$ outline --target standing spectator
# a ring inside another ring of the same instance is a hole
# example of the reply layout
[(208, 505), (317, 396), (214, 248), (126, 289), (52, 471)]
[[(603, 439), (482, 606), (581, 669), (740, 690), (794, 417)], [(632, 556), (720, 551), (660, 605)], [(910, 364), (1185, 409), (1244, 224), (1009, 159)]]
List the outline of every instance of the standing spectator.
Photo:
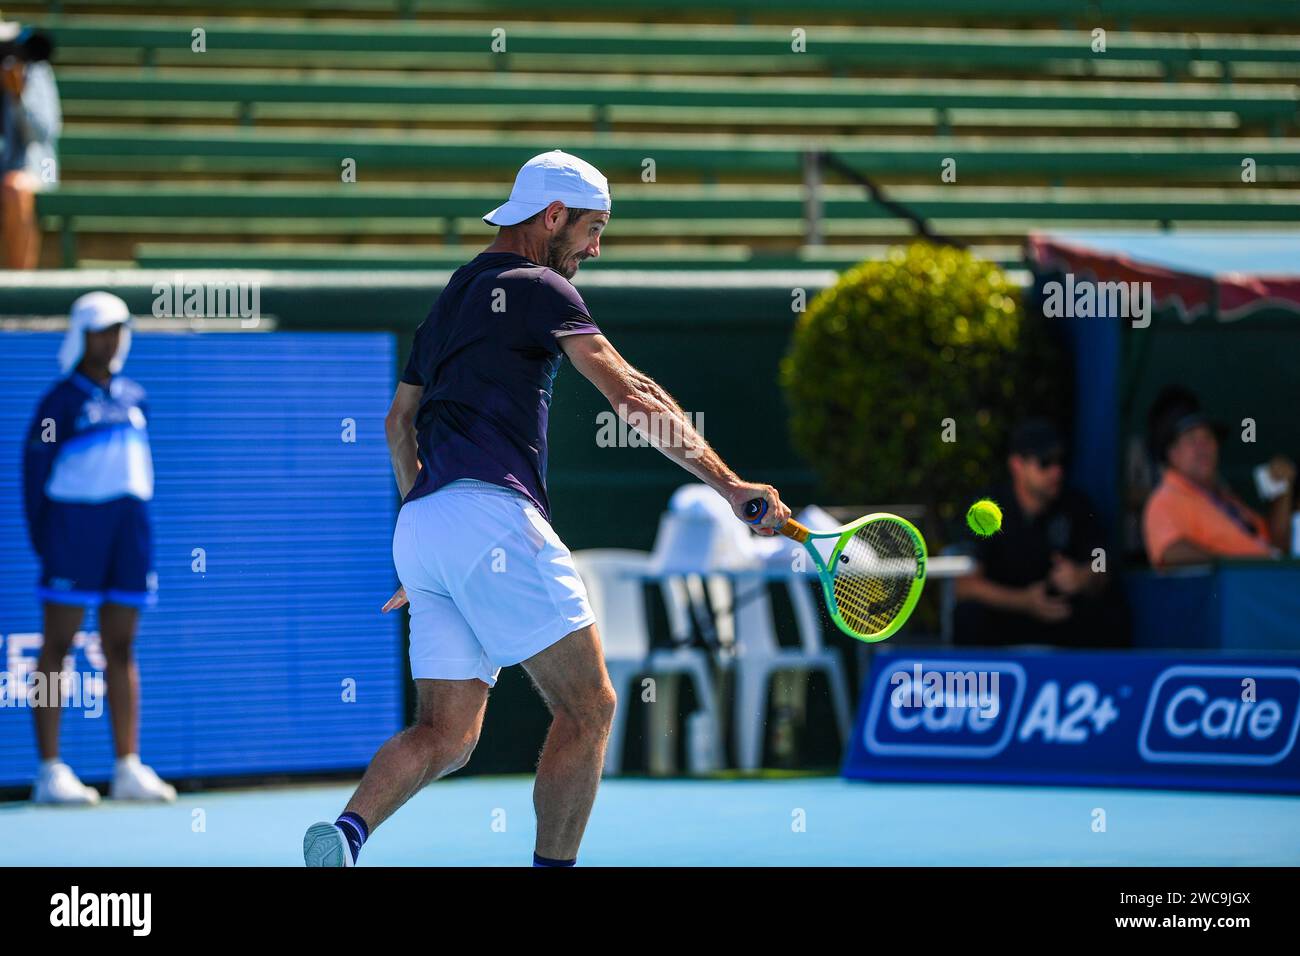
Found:
[(1103, 548), (1104, 535), (1090, 504), (1082, 494), (1064, 488), (1064, 444), (1054, 425), (1042, 419), (1031, 419), (1013, 429), (1008, 460), (1009, 480), (991, 494), (1003, 511), (1002, 531), (978, 542), (975, 571), (956, 581), (957, 608), (955, 642), (965, 645), (1043, 644), (1070, 647), (1126, 646), (1129, 629), (1126, 608), (1110, 574), (1092, 570), (1096, 549)]
[(1285, 552), (1294, 500), (1296, 466), (1288, 457), (1276, 456), (1268, 464), (1268, 476), (1283, 489), (1272, 501), (1267, 519), (1242, 502), (1219, 476), (1219, 448), (1225, 429), (1202, 413), (1196, 394), (1181, 386), (1168, 386), (1159, 393), (1148, 414), (1148, 437), (1153, 458), (1164, 468), (1161, 480), (1147, 502), (1143, 516), (1143, 535), (1149, 561), (1156, 567), (1202, 563), (1223, 557), (1275, 557)]
[[(140, 761), (138, 754), (139, 677), (132, 653), (140, 608), (152, 603), (156, 587), (148, 506), (154, 490), (144, 391), (120, 373), (130, 347), (129, 311), (122, 299), (105, 292), (91, 292), (74, 302), (67, 336), (58, 356), (64, 377), (43, 397), (28, 434), (24, 457), (26, 513), (31, 540), (42, 564), (38, 592), (44, 604), (44, 638), (37, 666), (48, 687), (59, 687), (58, 676), (88, 607), (97, 607), (117, 761), (111, 791), (113, 799), (174, 801), (176, 791)], [(59, 760), (60, 698), (55, 694), (33, 709), (41, 764), (33, 795), (35, 802), (93, 805), (100, 797)]]
[[(56, 143), (62, 123), (59, 97), (50, 60), (52, 41), (43, 33), (25, 27), (6, 45), (0, 59), (0, 97), (3, 101), (3, 145), (0, 151), (0, 236), (3, 240), (5, 267), (17, 269), (34, 269), (38, 266), (41, 238), (35, 199), (37, 193), (53, 188), (58, 182), (57, 150)], [(6, 27), (11, 34), (14, 24), (0, 24), (0, 41), (5, 40)]]

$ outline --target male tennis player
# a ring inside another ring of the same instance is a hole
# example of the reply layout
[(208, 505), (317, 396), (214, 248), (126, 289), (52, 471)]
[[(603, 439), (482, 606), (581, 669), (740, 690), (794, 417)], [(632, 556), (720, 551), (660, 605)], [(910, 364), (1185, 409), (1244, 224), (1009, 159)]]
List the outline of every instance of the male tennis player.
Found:
[(598, 785), (615, 700), (587, 595), (568, 551), (551, 526), (546, 485), (548, 413), (554, 376), (566, 355), (625, 418), (676, 423), (659, 450), (725, 497), (739, 519), (746, 501), (760, 496), (770, 505), (759, 532), (768, 535), (791, 514), (772, 486), (742, 482), (710, 448), (671, 396), (648, 376), (630, 366), (602, 334), (570, 280), (584, 259), (597, 257), (612, 203), (606, 178), (589, 163), (556, 149), (530, 159), (519, 171), (509, 200), (483, 217), (501, 230), (487, 249), (455, 272), (416, 334), (411, 356), (388, 415), (386, 431), (402, 504), (394, 537), (394, 560), (403, 586), (383, 610), (410, 604), (410, 660), (418, 697), (416, 722), (382, 746), (338, 821), (311, 825), (303, 841), (308, 866), (352, 866), (369, 834), (426, 784), (466, 765), (478, 740), (488, 696), (501, 668), (522, 663), (544, 698), (553, 718), (538, 765), (534, 793), (537, 824), (534, 866), (573, 867)]
[[(148, 506), (153, 494), (153, 468), (147, 432), (147, 410), (144, 389), (120, 373), (130, 348), (130, 312), (124, 300), (105, 291), (86, 293), (72, 304), (68, 330), (58, 358), (64, 376), (42, 399), (30, 426), (24, 450), (25, 505), (30, 538), (42, 564), (38, 592), (44, 604), (44, 639), (36, 668), (54, 688), (87, 608), (96, 606), (117, 759), (110, 794), (120, 800), (174, 801), (177, 793), (138, 757), (139, 676), (132, 652), (140, 609), (153, 603), (156, 587)], [(32, 798), (38, 803), (95, 804), (100, 796), (59, 759), (61, 696), (55, 693), (33, 706), (41, 763)]]

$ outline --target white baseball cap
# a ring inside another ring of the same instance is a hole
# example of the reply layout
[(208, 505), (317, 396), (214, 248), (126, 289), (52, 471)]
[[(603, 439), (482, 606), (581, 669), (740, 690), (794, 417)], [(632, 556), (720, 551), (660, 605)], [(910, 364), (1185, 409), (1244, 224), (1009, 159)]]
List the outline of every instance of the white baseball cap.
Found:
[(500, 226), (515, 225), (541, 211), (554, 201), (561, 201), (569, 208), (591, 209), (609, 211), (612, 205), (607, 179), (594, 166), (575, 156), (557, 149), (538, 155), (527, 161), (518, 173), (508, 201), (482, 217), (488, 224)]

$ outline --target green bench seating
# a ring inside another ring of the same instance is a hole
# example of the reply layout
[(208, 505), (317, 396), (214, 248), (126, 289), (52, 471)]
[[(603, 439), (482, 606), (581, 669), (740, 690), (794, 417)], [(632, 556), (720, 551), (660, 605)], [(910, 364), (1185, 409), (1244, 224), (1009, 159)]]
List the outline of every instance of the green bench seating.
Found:
[(940, 73), (980, 68), (993, 71), (1039, 71), (1063, 64), (1150, 63), (1177, 74), (1196, 64), (1300, 64), (1300, 37), (1229, 34), (1168, 34), (1119, 32), (1112, 37), (1105, 53), (1093, 54), (1088, 31), (1023, 31), (934, 28), (862, 28), (808, 26), (807, 53), (791, 51), (791, 30), (778, 26), (732, 26), (720, 31), (687, 24), (663, 25), (505, 22), (507, 48), (504, 56), (491, 53), (493, 23), (482, 21), (394, 22), (322, 19), (308, 23), (293, 20), (205, 17), (200, 25), (192, 18), (69, 17), (48, 18), (42, 25), (52, 32), (63, 54), (76, 55), (77, 48), (182, 51), (193, 61), (191, 30), (203, 26), (208, 50), (338, 53), (362, 51), (371, 59), (389, 54), (447, 55), (482, 54), (484, 68), (507, 67), (511, 55), (542, 55), (557, 63), (564, 57), (587, 57), (593, 53), (653, 65), (668, 57), (691, 57), (725, 62), (739, 57), (769, 60), (769, 71), (784, 72), (799, 68), (800, 58), (810, 56), (835, 66), (880, 68), (917, 67)]
[[(652, 70), (656, 76), (755, 76), (876, 79), (881, 73), (892, 76), (948, 76), (952, 73), (981, 79), (1008, 78), (1032, 79), (1043, 75), (1136, 81), (1260, 82), (1293, 83), (1300, 79), (1300, 63), (1266, 61), (1254, 62), (1194, 61), (1180, 66), (1140, 60), (1075, 60), (1043, 64), (1026, 72), (1026, 68), (960, 64), (949, 68), (869, 63), (849, 64), (822, 54), (805, 54), (796, 63), (768, 56), (715, 57), (706, 55), (663, 56), (638, 62), (597, 50), (576, 60), (582, 69), (565, 68), (565, 73), (591, 76), (591, 85), (598, 86), (606, 75), (645, 75)], [(204, 67), (234, 70), (287, 68), (311, 72), (346, 69), (363, 71), (377, 68), (411, 73), (428, 70), (432, 62), (445, 71), (545, 73), (556, 70), (557, 57), (545, 53), (497, 55), (477, 53), (431, 55), (417, 52), (390, 52), (378, 57), (363, 50), (300, 51), (248, 50), (220, 47), (204, 55)], [(126, 48), (78, 48), (59, 52), (59, 63), (66, 68), (99, 67), (189, 68), (195, 66), (195, 55), (187, 48), (138, 49)]]
[[(121, 70), (83, 68), (60, 71), (60, 93), (64, 100), (165, 103), (169, 102), (234, 103), (246, 107), (249, 120), (266, 104), (383, 105), (392, 119), (400, 119), (403, 106), (519, 106), (526, 109), (553, 107), (586, 108), (591, 122), (601, 123), (603, 111), (624, 107), (658, 108), (663, 122), (672, 123), (674, 110), (709, 109), (720, 122), (727, 118), (721, 111), (891, 110), (1080, 111), (1091, 113), (1231, 112), (1244, 121), (1272, 124), (1277, 130), (1295, 123), (1300, 112), (1300, 94), (1294, 86), (1199, 84), (969, 81), (790, 79), (689, 77), (605, 77), (598, 84), (570, 76), (509, 74), (397, 75), (380, 72), (302, 76), (286, 71), (166, 70), (165, 75), (125, 74)], [(155, 116), (168, 115), (161, 104)]]
[[(1262, 27), (1300, 23), (1300, 7), (1275, 0), (1199, 0), (1190, 6), (1185, 0), (1094, 0), (1086, 5), (1074, 0), (931, 0), (927, 3), (904, 5), (895, 0), (719, 0), (602, 0), (599, 13), (603, 16), (673, 18), (710, 15), (719, 22), (789, 16), (791, 10), (828, 17), (850, 17), (868, 22), (948, 23), (965, 20), (985, 22), (994, 19), (1049, 23), (1131, 23), (1157, 24), (1172, 30), (1190, 22)], [(537, 12), (536, 0), (248, 0), (244, 3), (226, 1), (227, 8), (248, 12), (304, 15), (334, 13), (389, 16), (401, 18), (435, 14), (496, 15), (530, 15)], [(10, 14), (62, 10), (106, 11), (120, 7), (121, 0), (57, 0), (43, 3), (23, 2), (6, 4)], [(151, 0), (150, 8), (168, 13), (209, 12), (213, 4), (194, 0)], [(585, 11), (565, 11), (574, 16)]]
[[(925, 4), (901, 4), (896, 0), (808, 0), (782, 5), (756, 0), (601, 0), (601, 17), (676, 17), (710, 16), (716, 20), (746, 21), (787, 17), (794, 11), (828, 17), (851, 17), (870, 22), (945, 23), (956, 21), (1003, 21), (1113, 25), (1117, 23), (1149, 23), (1171, 29), (1183, 29), (1190, 23), (1215, 23), (1222, 26), (1274, 27), (1300, 24), (1300, 7), (1275, 0), (1198, 0), (1194, 5), (1182, 0), (1094, 0), (1085, 5), (1076, 0), (933, 0)], [(241, 13), (311, 14), (336, 13), (403, 18), (441, 14), (478, 17), (506, 13), (524, 17), (538, 12), (536, 0), (226, 0), (224, 8)], [(122, 0), (28, 0), (6, 4), (7, 13), (101, 12), (120, 6)], [(153, 0), (149, 7), (167, 13), (211, 13), (212, 4), (199, 0)]]
[[(531, 22), (537, 6), (508, 0), (238, 0), (221, 8), (251, 15), (212, 17), (190, 0), (158, 0), (148, 15), (108, 16), (112, 3), (7, 4), (9, 17), (37, 8), (59, 44), (59, 83), (69, 120), (61, 144), (64, 185), (37, 198), (43, 224), (62, 235), (65, 264), (75, 264), (81, 235), (90, 255), (111, 255), (142, 239), (135, 259), (158, 266), (244, 263), (292, 268), (427, 268), (429, 262), (453, 264), (492, 230), (477, 217), (496, 204), (522, 157), (560, 145), (602, 166), (616, 183), (614, 226), (623, 262), (663, 268), (845, 266), (848, 253), (796, 247), (804, 235), (803, 150), (818, 145), (891, 186), (889, 194), (944, 233), (1009, 250), (1032, 227), (1300, 224), (1300, 191), (1275, 188), (1300, 181), (1300, 141), (1285, 138), (1300, 118), (1300, 37), (1230, 32), (1300, 23), (1300, 5), (1206, 0), (1195, 9), (1165, 0), (1093, 0), (1086, 11), (1065, 0), (944, 0), (908, 11), (884, 0), (813, 0), (799, 4), (738, 0), (620, 0), (559, 16), (593, 20), (678, 19), (671, 27), (627, 22)], [(858, 244), (906, 238), (913, 229), (830, 172), (821, 199), (824, 237)], [(1090, 52), (1091, 26), (1137, 24), (1184, 31), (1193, 20), (1212, 32), (1112, 32), (1105, 55)], [(793, 9), (810, 18), (807, 54), (792, 53), (787, 22)], [(873, 28), (815, 25), (826, 20), (924, 24)], [(508, 54), (490, 54), (491, 27), (506, 26)], [(358, 161), (359, 184), (337, 182), (344, 157)], [(724, 243), (656, 256), (657, 243)], [(939, 183), (940, 163), (955, 158), (960, 186)], [(655, 158), (659, 183), (637, 183), (644, 158)], [(190, 52), (190, 30), (206, 29), (208, 54)], [(1257, 184), (1239, 182), (1245, 156), (1259, 164)], [(381, 19), (287, 19), (325, 12)], [(321, 245), (328, 238), (376, 240), (376, 245)], [(244, 240), (237, 248), (203, 246), (212, 238)], [(410, 250), (404, 238), (448, 245)], [(392, 183), (394, 172), (428, 183)], [(683, 21), (711, 17), (716, 30)]]
[[(257, 103), (246, 106), (232, 102), (63, 100), (63, 113), (68, 126), (164, 119), (170, 124), (196, 120), (227, 125), (297, 126), (305, 121), (321, 128), (448, 128), (450, 124), (524, 129), (541, 124), (562, 135), (597, 128), (614, 130), (651, 127), (658, 129), (745, 132), (806, 132), (812, 135), (857, 134), (870, 130), (913, 133), (938, 131), (1005, 134), (1025, 131), (1073, 134), (1101, 129), (1127, 136), (1139, 126), (1146, 133), (1198, 135), (1209, 131), (1239, 131), (1244, 124), (1233, 112), (1114, 112), (1023, 109), (764, 109), (760, 107), (709, 108), (638, 106), (600, 108), (517, 104), (498, 105)], [(1281, 136), (1292, 113), (1279, 110), (1280, 117), (1265, 128)]]
[[(1259, 181), (1300, 179), (1300, 140), (1132, 138), (1073, 141), (1060, 139), (964, 137), (841, 137), (810, 140), (806, 137), (738, 136), (699, 137), (676, 134), (581, 134), (565, 136), (564, 146), (600, 167), (612, 179), (638, 179), (646, 156), (654, 158), (658, 180), (679, 183), (704, 176), (759, 175), (798, 181), (805, 150), (819, 145), (874, 176), (909, 176), (937, 182), (944, 159), (955, 159), (959, 182), (964, 178), (1127, 176), (1156, 181), (1193, 176), (1229, 184), (1239, 182), (1243, 156), (1256, 160)], [(495, 179), (508, 178), (526, 158), (554, 147), (554, 134), (372, 131), (351, 134), (315, 129), (290, 130), (132, 127), (82, 127), (71, 129), (60, 141), (60, 155), (65, 169), (100, 170), (115, 168), (172, 170), (179, 168), (221, 172), (305, 170), (338, 179), (343, 158), (354, 159), (363, 181), (368, 170), (421, 170), (433, 175), (466, 172)]]
[[(501, 185), (415, 185), (370, 187), (360, 184), (202, 184), (144, 183), (71, 184), (37, 197), (41, 215), (75, 218), (137, 216), (144, 210), (156, 218), (368, 217), (434, 220), (477, 217), (503, 200)], [(977, 187), (949, 186), (897, 186), (891, 196), (929, 219), (996, 218), (1036, 220), (1060, 219), (1245, 221), (1300, 222), (1300, 192), (1244, 185), (1229, 189)], [(801, 187), (772, 185), (698, 187), (661, 184), (626, 185), (615, 198), (614, 213), (618, 220), (669, 219), (722, 219), (742, 225), (751, 220), (776, 219), (802, 220), (804, 196)], [(821, 202), (827, 220), (892, 218), (889, 212), (864, 198), (857, 187), (827, 186)]]
[[(474, 245), (447, 246), (304, 244), (158, 244), (136, 244), (133, 263), (142, 268), (240, 268), (352, 270), (369, 271), (384, 269), (407, 270), (459, 267), (478, 250)], [(679, 270), (832, 268), (840, 271), (864, 260), (882, 258), (889, 246), (823, 246), (763, 252), (738, 244), (690, 247), (640, 246), (611, 241), (597, 261), (588, 262), (582, 269), (656, 269)], [(1022, 249), (1013, 245), (982, 245), (971, 248), (980, 257), (1009, 267), (1023, 263)]]
[[(64, 265), (76, 263), (78, 231), (129, 235), (244, 235), (264, 240), (282, 235), (417, 235), (454, 242), (492, 232), (478, 217), (502, 199), (499, 185), (368, 187), (356, 183), (320, 186), (296, 184), (212, 185), (149, 184), (145, 183), (72, 184), (38, 196), (38, 211), (46, 225), (62, 234)], [(1108, 228), (1122, 224), (1300, 224), (1300, 192), (1256, 186), (1229, 189), (1111, 189), (899, 186), (892, 196), (944, 233), (1014, 240), (1032, 228), (1064, 228), (1086, 224)], [(620, 191), (610, 237), (642, 238), (713, 237), (724, 239), (800, 238), (804, 234), (802, 189), (793, 186), (687, 187), (654, 184)], [(831, 186), (823, 190), (824, 235), (862, 240), (910, 235), (911, 227), (850, 187)]]

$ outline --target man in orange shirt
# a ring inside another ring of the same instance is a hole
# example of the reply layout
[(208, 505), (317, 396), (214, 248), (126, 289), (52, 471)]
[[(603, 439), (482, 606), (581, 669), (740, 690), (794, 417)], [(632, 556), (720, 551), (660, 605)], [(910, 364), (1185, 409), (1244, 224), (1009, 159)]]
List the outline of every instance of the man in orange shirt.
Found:
[(1221, 426), (1210, 421), (1201, 411), (1194, 393), (1175, 385), (1162, 390), (1148, 415), (1148, 433), (1153, 453), (1164, 466), (1163, 479), (1146, 503), (1143, 519), (1143, 533), (1149, 561), (1156, 567), (1204, 563), (1223, 557), (1276, 557), (1285, 552), (1293, 503), (1296, 469), (1293, 461), (1280, 455), (1268, 464), (1272, 480), (1286, 484), (1286, 490), (1272, 500), (1268, 521), (1236, 497), (1218, 475)]

